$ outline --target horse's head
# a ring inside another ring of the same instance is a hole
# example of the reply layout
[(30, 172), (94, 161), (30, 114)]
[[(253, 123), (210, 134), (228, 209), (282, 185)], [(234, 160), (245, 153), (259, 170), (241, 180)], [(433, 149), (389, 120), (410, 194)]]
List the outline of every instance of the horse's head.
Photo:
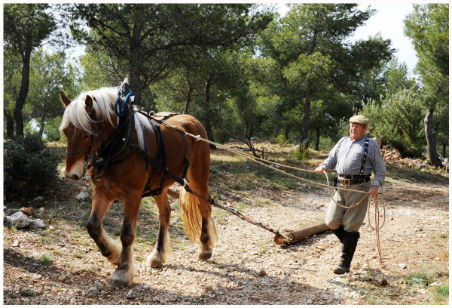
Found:
[[(119, 95), (122, 99), (124, 92), (131, 101), (130, 93), (128, 91), (127, 78), (123, 83), (118, 92), (118, 88), (103, 88), (87, 92), (83, 92), (71, 101), (64, 92), (60, 89), (60, 98), (65, 108), (64, 113), (60, 127), (60, 132), (66, 136), (67, 140), (67, 145), (65, 175), (70, 178), (77, 179), (81, 178), (84, 174), (85, 170), (85, 162), (94, 155), (98, 149), (102, 149), (103, 144), (116, 132), (119, 118), (115, 111), (115, 104)], [(139, 140), (143, 139), (142, 133), (137, 135)]]
[(93, 98), (87, 94), (86, 96), (84, 104), (77, 102), (72, 103), (63, 90), (60, 90), (60, 98), (65, 108), (63, 118), (60, 129), (67, 139), (66, 160), (64, 175), (73, 179), (79, 179), (83, 176), (85, 171), (84, 162), (91, 149), (93, 136), (92, 130), (90, 129), (89, 116), (93, 111)]

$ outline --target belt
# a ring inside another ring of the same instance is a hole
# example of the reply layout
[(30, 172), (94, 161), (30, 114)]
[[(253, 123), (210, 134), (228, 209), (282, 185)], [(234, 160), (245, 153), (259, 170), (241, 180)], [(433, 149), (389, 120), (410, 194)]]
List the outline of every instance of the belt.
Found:
[(339, 174), (338, 181), (338, 183), (340, 183), (347, 186), (355, 184), (359, 184), (364, 183), (370, 180), (370, 175), (343, 175)]

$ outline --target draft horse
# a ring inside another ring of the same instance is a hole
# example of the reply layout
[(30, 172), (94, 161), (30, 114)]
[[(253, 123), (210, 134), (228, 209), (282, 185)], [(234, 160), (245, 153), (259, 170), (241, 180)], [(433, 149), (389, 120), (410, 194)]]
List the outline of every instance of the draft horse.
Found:
[[(143, 194), (147, 189), (153, 192), (159, 215), (159, 226), (158, 237), (153, 250), (146, 260), (148, 266), (154, 268), (161, 267), (165, 261), (169, 248), (168, 230), (171, 211), (167, 196), (168, 188), (175, 182), (173, 178), (165, 176), (165, 172), (156, 168), (146, 157), (158, 159), (159, 143), (166, 155), (166, 170), (181, 177), (184, 172), (190, 188), (201, 196), (209, 197), (208, 186), (210, 167), (210, 149), (208, 144), (186, 136), (175, 129), (161, 125), (157, 135), (155, 126), (150, 119), (135, 109), (129, 108), (129, 119), (132, 130), (128, 141), (125, 136), (121, 141), (127, 141), (126, 150), (122, 152), (119, 158), (111, 159), (106, 166), (101, 154), (117, 132), (121, 119), (115, 111), (115, 105), (119, 94), (117, 88), (102, 88), (97, 90), (82, 93), (71, 101), (61, 89), (60, 97), (65, 109), (60, 129), (67, 138), (67, 149), (64, 176), (76, 180), (82, 178), (87, 169), (93, 184), (91, 213), (87, 225), (88, 233), (96, 243), (102, 255), (117, 267), (108, 280), (109, 284), (115, 286), (129, 286), (133, 281), (133, 271), (131, 247), (135, 239), (137, 218)], [(199, 260), (206, 260), (211, 257), (217, 236), (211, 213), (211, 204), (182, 188), (179, 197), (186, 234), (191, 241), (200, 243)], [(120, 235), (121, 245), (112, 240), (103, 229), (102, 220), (114, 200), (121, 200), (124, 217)], [(207, 138), (206, 130), (197, 119), (189, 115), (181, 114), (172, 116), (166, 120), (180, 130)], [(121, 87), (127, 86), (126, 80)], [(187, 170), (187, 159), (190, 165)]]

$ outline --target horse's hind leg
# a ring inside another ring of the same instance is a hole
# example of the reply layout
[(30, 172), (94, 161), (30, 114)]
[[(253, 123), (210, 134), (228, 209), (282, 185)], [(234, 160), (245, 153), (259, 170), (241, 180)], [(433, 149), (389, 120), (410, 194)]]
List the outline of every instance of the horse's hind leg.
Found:
[(120, 236), (122, 247), (119, 263), (115, 272), (109, 277), (109, 285), (120, 287), (129, 286), (133, 283), (133, 269), (131, 248), (135, 239), (136, 231), (136, 225), (139, 208), (141, 201), (141, 195), (139, 196), (128, 196), (123, 200), (124, 218)]
[[(200, 249), (198, 257), (201, 260), (206, 260), (211, 258), (213, 251), (214, 246), (217, 239), (217, 235), (214, 223), (211, 217), (211, 205), (207, 202), (203, 200), (199, 199), (199, 205), (202, 218), (202, 222), (200, 240)], [(205, 196), (209, 196), (207, 192)]]
[(147, 257), (147, 263), (150, 267), (155, 268), (161, 267), (166, 261), (166, 257), (169, 252), (169, 239), (168, 230), (170, 221), (171, 209), (168, 201), (167, 194), (167, 189), (164, 189), (160, 195), (154, 197), (158, 207), (159, 217), (159, 230), (158, 234), (157, 241), (154, 248), (152, 253)]
[[(186, 233), (193, 242), (200, 242), (200, 248), (198, 258), (201, 260), (208, 260), (212, 255), (214, 246), (217, 239), (217, 235), (214, 223), (211, 216), (211, 207), (210, 203), (183, 189), (182, 188), (180, 199)], [(191, 177), (190, 186), (192, 190), (205, 197), (209, 197), (208, 191), (205, 185), (200, 185), (195, 182), (196, 177)]]
[[(184, 221), (187, 231), (187, 224), (189, 230), (191, 241), (200, 241), (200, 248), (198, 256), (199, 260), (208, 260), (212, 255), (214, 246), (217, 239), (217, 235), (214, 223), (211, 216), (212, 208), (210, 203), (190, 193), (183, 190), (181, 194), (181, 207), (186, 209), (187, 213), (193, 213), (185, 216), (190, 220), (190, 216), (200, 216), (201, 227), (198, 219), (191, 219), (196, 221), (189, 224)], [(197, 154), (190, 157), (191, 165), (188, 171), (189, 186), (194, 191), (206, 198), (210, 197), (208, 190), (208, 182), (210, 170), (210, 152), (208, 144), (198, 143), (192, 152)], [(198, 229), (194, 233), (189, 229)], [(191, 228), (190, 225), (195, 227)]]
[(92, 196), (92, 210), (87, 224), (87, 228), (88, 232), (93, 239), (96, 243), (102, 255), (106, 257), (113, 264), (117, 265), (119, 261), (120, 251), (120, 247), (117, 243), (107, 236), (102, 226), (102, 221), (111, 204), (112, 200), (107, 199), (99, 190), (95, 189), (94, 188)]

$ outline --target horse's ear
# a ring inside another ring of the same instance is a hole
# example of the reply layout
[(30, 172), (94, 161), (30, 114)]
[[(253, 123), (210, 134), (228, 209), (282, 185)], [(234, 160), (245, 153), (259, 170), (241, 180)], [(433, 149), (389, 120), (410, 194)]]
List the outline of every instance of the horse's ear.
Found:
[(85, 102), (85, 107), (87, 112), (90, 113), (93, 107), (93, 100), (91, 96), (87, 94)]
[(122, 96), (126, 96), (127, 94), (130, 90), (129, 81), (128, 82), (128, 77), (126, 77), (123, 81), (120, 87), (119, 91)]
[(67, 107), (71, 102), (71, 101), (67, 96), (63, 90), (59, 90), (60, 99), (64, 106), (65, 107)]

